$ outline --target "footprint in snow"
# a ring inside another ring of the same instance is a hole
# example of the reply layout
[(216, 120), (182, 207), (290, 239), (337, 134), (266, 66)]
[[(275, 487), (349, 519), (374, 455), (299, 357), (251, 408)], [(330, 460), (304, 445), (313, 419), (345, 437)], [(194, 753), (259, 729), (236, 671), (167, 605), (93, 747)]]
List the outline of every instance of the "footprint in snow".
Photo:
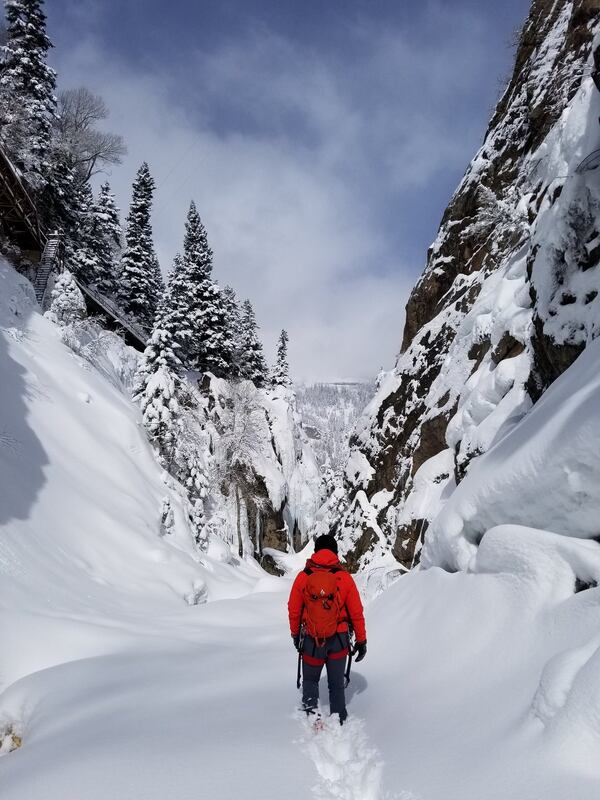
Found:
[(407, 792), (389, 793), (384, 790), (382, 781), (383, 773), (383, 763), (377, 750), (370, 745), (366, 734), (364, 721), (355, 717), (349, 717), (341, 727), (337, 717), (308, 717), (299, 711), (298, 716), (302, 729), (301, 745), (315, 766), (318, 776), (318, 782), (314, 789), (314, 797), (320, 800), (418, 800), (415, 796)]

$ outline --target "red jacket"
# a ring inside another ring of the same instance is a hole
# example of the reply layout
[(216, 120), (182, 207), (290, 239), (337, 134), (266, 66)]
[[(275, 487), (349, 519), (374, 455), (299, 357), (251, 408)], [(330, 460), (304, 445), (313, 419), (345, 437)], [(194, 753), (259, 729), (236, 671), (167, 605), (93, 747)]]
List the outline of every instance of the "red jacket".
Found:
[[(348, 572), (341, 570), (335, 574), (348, 618), (351, 622), (355, 632), (357, 642), (366, 641), (366, 630), (362, 602), (354, 580)], [(288, 602), (288, 609), (290, 628), (292, 636), (299, 634), (303, 613), (303, 589), (309, 576), (303, 570), (297, 576), (292, 586)], [(307, 568), (313, 568), (339, 566), (339, 559), (332, 551), (324, 549), (317, 552), (307, 562)], [(338, 626), (338, 632), (344, 632), (348, 630), (347, 622), (342, 620)]]

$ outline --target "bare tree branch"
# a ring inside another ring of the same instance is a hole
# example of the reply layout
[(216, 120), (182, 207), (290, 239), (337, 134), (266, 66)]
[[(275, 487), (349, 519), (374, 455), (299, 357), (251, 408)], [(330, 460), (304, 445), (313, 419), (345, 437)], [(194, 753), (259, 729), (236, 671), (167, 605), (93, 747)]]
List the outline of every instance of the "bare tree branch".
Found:
[(87, 182), (94, 175), (102, 171), (106, 164), (119, 164), (127, 151), (122, 135), (101, 131), (96, 128), (97, 124), (108, 117), (108, 110), (103, 98), (90, 92), (85, 86), (61, 92), (58, 97), (57, 118), (54, 125), (54, 145), (68, 153), (73, 167), (80, 176), (82, 182)]

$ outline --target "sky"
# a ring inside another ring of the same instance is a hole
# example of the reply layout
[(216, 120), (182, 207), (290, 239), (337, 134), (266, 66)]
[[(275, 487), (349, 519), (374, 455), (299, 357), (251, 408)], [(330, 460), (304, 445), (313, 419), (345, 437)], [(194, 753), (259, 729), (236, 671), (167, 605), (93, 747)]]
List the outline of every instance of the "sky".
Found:
[(146, 159), (157, 184), (153, 220), (157, 251), (165, 273), (182, 244), (185, 218), (191, 198), (196, 202), (214, 252), (214, 275), (221, 285), (232, 284), (240, 299), (250, 298), (255, 308), (268, 360), (273, 361), (280, 329), (285, 328), (290, 336), (289, 360), (293, 377), (301, 381), (365, 380), (393, 366), (400, 345), (407, 296), (423, 268), (444, 209), (484, 135), (487, 122), (513, 64), (512, 33), (527, 15), (527, 0), (247, 0), (51, 0), (45, 5), (60, 89), (84, 85), (103, 96), (111, 112), (105, 128), (124, 135), (129, 150), (121, 166), (111, 167), (108, 177), (125, 217), (133, 178), (140, 163)]

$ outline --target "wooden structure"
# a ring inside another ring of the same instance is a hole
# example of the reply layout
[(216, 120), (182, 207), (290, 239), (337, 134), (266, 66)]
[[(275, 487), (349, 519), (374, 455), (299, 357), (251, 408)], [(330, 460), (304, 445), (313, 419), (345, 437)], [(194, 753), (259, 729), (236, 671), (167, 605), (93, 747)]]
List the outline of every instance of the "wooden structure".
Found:
[[(37, 300), (41, 307), (44, 302), (50, 274), (60, 272), (64, 269), (61, 235), (58, 230), (46, 235), (41, 226), (37, 208), (21, 174), (0, 146), (0, 224), (5, 235), (23, 251), (27, 253), (37, 265), (34, 287)], [(93, 287), (76, 278), (76, 282), (84, 297), (89, 313), (101, 315), (106, 321), (107, 327), (120, 333), (128, 344), (141, 351), (145, 348), (147, 333), (138, 326), (116, 306)]]
[(144, 351), (148, 334), (123, 314), (122, 310), (115, 306), (112, 302), (93, 287), (86, 284), (74, 276), (76, 282), (84, 297), (86, 304), (89, 313), (104, 316), (107, 321), (107, 328), (119, 332), (127, 344), (142, 352)]
[(60, 272), (62, 268), (62, 246), (60, 232), (54, 232), (47, 237), (46, 243), (41, 256), (35, 279), (34, 286), (37, 301), (42, 308), (44, 300), (50, 274), (54, 271)]
[(36, 206), (19, 172), (4, 151), (0, 147), (0, 218), (5, 234), (23, 250), (37, 252), (39, 258), (44, 250), (46, 242), (46, 237), (41, 227)]

